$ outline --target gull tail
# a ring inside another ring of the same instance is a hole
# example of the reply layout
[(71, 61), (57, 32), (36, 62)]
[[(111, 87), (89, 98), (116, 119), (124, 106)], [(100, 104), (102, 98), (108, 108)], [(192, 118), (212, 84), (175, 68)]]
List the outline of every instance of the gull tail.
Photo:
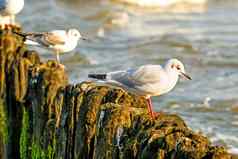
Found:
[(31, 36), (34, 34), (30, 33), (22, 33), (13, 31), (13, 33), (14, 33), (24, 38), (23, 39), (23, 40), (25, 44), (30, 45), (40, 45), (40, 44), (36, 42), (27, 36)]
[(11, 31), (14, 33), (24, 38), (27, 38), (28, 34), (24, 33), (17, 32), (15, 31)]
[(108, 79), (107, 78), (107, 74), (88, 74), (88, 77), (91, 78), (102, 80)]

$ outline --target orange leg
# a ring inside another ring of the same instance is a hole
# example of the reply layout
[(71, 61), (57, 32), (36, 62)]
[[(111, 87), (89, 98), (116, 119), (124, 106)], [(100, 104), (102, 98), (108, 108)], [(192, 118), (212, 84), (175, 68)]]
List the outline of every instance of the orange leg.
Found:
[(147, 107), (152, 119), (154, 119), (163, 114), (163, 112), (154, 112), (152, 108), (152, 103), (151, 98), (147, 98), (147, 103), (148, 101)]
[(150, 113), (152, 119), (156, 119), (155, 118), (152, 107), (152, 103), (151, 98), (149, 98), (147, 99), (148, 105), (147, 103), (149, 113)]

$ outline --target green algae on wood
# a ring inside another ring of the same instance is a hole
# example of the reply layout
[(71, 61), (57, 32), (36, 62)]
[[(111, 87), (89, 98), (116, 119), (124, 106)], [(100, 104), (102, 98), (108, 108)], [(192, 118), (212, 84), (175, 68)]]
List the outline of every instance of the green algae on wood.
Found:
[(1, 138), (3, 143), (6, 144), (8, 140), (8, 135), (7, 124), (8, 126), (7, 122), (6, 111), (4, 108), (5, 108), (3, 103), (0, 99), (0, 130)]
[(23, 70), (18, 69), (20, 61), (22, 55), (24, 54), (25, 48), (22, 41), (11, 33), (11, 30), (0, 31), (0, 80), (0, 97), (4, 104), (3, 105), (6, 115), (8, 138), (6, 145), (5, 144), (6, 150), (4, 156), (10, 158), (16, 158), (16, 156), (19, 156), (19, 146), (15, 146), (19, 144), (21, 121), (21, 104), (17, 102), (17, 98), (21, 98), (28, 85), (21, 85), (24, 80), (25, 79), (13, 78), (17, 76), (21, 78), (26, 74), (27, 69)]
[(8, 125), (7, 120), (7, 116), (5, 108), (7, 108), (4, 105), (2, 100), (0, 100), (0, 159), (4, 158), (5, 155), (6, 157), (6, 147), (8, 140), (8, 128), (7, 130)]
[(47, 149), (45, 150), (42, 149), (39, 145), (34, 143), (33, 141), (32, 143), (31, 150), (31, 154), (30, 158), (37, 159), (54, 159), (55, 157), (55, 153), (54, 148), (51, 147), (53, 146), (48, 145)]
[(30, 147), (30, 141), (29, 134), (30, 136), (29, 128), (30, 130), (29, 125), (30, 127), (29, 118), (29, 112), (25, 110), (27, 108), (23, 108), (23, 112), (22, 125), (21, 129), (20, 144), (20, 155), (21, 159), (27, 159), (29, 158), (29, 154), (28, 154)]
[(32, 134), (32, 143), (34, 143), (32, 146), (32, 155), (37, 156), (41, 158), (54, 158), (56, 150), (58, 140), (57, 136), (57, 131), (60, 123), (60, 119), (63, 114), (61, 114), (62, 112), (64, 97), (64, 88), (67, 83), (67, 76), (66, 78), (63, 68), (59, 69), (56, 63), (52, 61), (50, 61), (45, 64), (43, 64), (36, 68), (32, 68), (30, 75), (28, 94), (26, 98), (28, 105), (32, 110), (32, 114), (33, 118), (31, 122), (33, 127)]

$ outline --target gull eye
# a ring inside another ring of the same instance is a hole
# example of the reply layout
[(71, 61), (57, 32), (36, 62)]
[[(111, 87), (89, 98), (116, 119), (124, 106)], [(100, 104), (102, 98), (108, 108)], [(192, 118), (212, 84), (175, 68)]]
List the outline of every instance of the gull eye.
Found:
[(75, 37), (77, 36), (77, 33), (73, 32), (72, 33), (71, 35)]
[(178, 66), (176, 66), (177, 70), (181, 70), (182, 69)]

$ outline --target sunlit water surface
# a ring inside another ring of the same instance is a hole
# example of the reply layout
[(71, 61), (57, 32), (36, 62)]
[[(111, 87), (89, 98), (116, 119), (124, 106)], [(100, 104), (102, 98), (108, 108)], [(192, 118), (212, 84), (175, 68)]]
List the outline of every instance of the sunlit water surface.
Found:
[[(174, 90), (168, 94), (160, 97), (153, 97), (154, 110), (180, 114), (186, 121), (188, 125), (196, 131), (200, 131), (209, 136), (215, 144), (227, 146), (231, 152), (238, 153), (238, 50), (238, 1), (224, 0), (210, 1), (206, 4), (194, 6), (188, 5), (180, 5), (165, 9), (148, 8), (144, 9), (132, 6), (128, 6), (105, 0), (98, 1), (74, 0), (60, 0), (56, 1), (50, 0), (26, 0), (26, 4), (24, 10), (18, 17), (23, 26), (25, 31), (47, 31), (55, 29), (63, 29), (73, 27), (79, 28), (83, 35), (91, 41), (80, 41), (80, 44), (76, 50), (70, 53), (61, 56), (61, 61), (66, 67), (72, 83), (77, 83), (87, 79), (87, 74), (91, 72), (105, 72), (129, 68), (145, 64), (160, 64), (169, 58), (176, 57), (185, 63), (185, 69), (194, 77), (192, 81), (181, 80)], [(44, 59), (55, 58), (44, 49), (34, 48), (41, 52)]]

